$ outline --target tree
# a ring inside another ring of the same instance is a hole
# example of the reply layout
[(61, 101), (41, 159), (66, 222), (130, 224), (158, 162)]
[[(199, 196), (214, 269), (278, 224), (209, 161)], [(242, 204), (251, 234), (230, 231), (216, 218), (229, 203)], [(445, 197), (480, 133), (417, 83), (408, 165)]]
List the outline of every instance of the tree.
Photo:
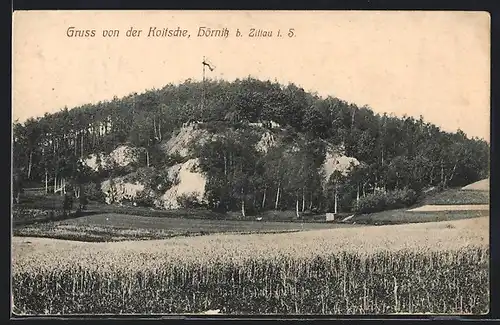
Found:
[(63, 216), (67, 218), (68, 212), (72, 211), (71, 210), (73, 205), (73, 199), (71, 195), (65, 194), (64, 193), (63, 206)]
[(81, 211), (81, 210), (85, 210), (88, 203), (87, 195), (86, 195), (85, 191), (81, 191), (79, 197), (79, 206), (78, 210)]
[(132, 146), (138, 148), (145, 153), (146, 157), (146, 162), (145, 164), (148, 168), (150, 165), (150, 151), (155, 142), (154, 135), (153, 127), (152, 118), (148, 117), (145, 113), (141, 112), (142, 113), (136, 113), (135, 118), (136, 119), (130, 132), (128, 141), (130, 142)]
[(83, 189), (84, 184), (85, 184), (91, 181), (94, 173), (92, 169), (86, 165), (80, 160), (79, 159), (76, 163), (76, 169), (74, 173), (73, 174), (73, 181), (76, 187), (75, 196), (78, 198), (82, 196), (82, 194), (85, 198), (85, 192)]
[(28, 153), (28, 157), (27, 178), (31, 180), (34, 156), (39, 148), (39, 146), (41, 135), (41, 130), (39, 120), (31, 118), (26, 121), (24, 125), (26, 133), (26, 142), (27, 146), (25, 149)]
[(24, 186), (23, 183), (23, 177), (22, 172), (23, 171), (18, 168), (14, 168), (13, 177), (13, 194), (14, 202), (18, 204), (20, 203), (20, 194), (23, 193)]
[(206, 185), (206, 196), (213, 208), (220, 208), (221, 203), (225, 203), (227, 211), (238, 206), (244, 216), (246, 213), (246, 200), (250, 197), (255, 197), (255, 190), (258, 182), (257, 163), (259, 160), (259, 154), (255, 148), (258, 139), (246, 129), (233, 131), (228, 130), (221, 136), (197, 145), (193, 150), (200, 160), (199, 164), (202, 171), (206, 174), (208, 181)]
[(344, 176), (339, 170), (335, 170), (331, 176), (330, 175), (329, 183), (331, 190), (333, 193), (333, 198), (334, 204), (333, 211), (336, 215), (337, 214), (339, 210), (338, 203), (342, 184), (345, 180)]
[(268, 187), (271, 193), (275, 188), (274, 205), (274, 209), (278, 211), (280, 204), (280, 199), (282, 195), (282, 191), (285, 181), (285, 176), (287, 172), (286, 167), (284, 156), (285, 152), (285, 148), (282, 144), (278, 144), (273, 150), (268, 151), (263, 158), (265, 167), (264, 172), (264, 177), (265, 181), (264, 186), (267, 194)]
[(366, 195), (366, 187), (369, 181), (370, 176), (369, 173), (369, 166), (365, 163), (361, 163), (358, 165), (351, 165), (350, 171), (348, 177), (349, 182), (351, 183), (351, 187), (355, 189), (355, 196), (356, 202), (359, 202), (360, 198)]

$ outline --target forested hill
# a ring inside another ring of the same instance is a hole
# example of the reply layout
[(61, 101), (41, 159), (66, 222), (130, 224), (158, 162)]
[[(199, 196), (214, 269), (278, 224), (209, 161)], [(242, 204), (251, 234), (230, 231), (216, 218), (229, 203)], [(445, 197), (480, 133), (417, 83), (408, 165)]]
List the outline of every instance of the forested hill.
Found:
[[(88, 104), (41, 117), (14, 124), (13, 164), (17, 173), (27, 180), (41, 183), (60, 177), (79, 179), (78, 160), (99, 152), (110, 152), (121, 144), (143, 149), (148, 159), (141, 164), (156, 168), (168, 167), (170, 160), (162, 158), (158, 146), (170, 138), (173, 133), (188, 122), (198, 122), (213, 133), (226, 132), (222, 130), (243, 130), (251, 123), (260, 123), (271, 131), (277, 123), (286, 141), (297, 143), (296, 156), (302, 159), (296, 170), (311, 179), (311, 173), (319, 172), (318, 166), (325, 158), (324, 143), (345, 148), (345, 156), (354, 157), (362, 163), (352, 172), (350, 179), (356, 179), (357, 184), (343, 183), (345, 188), (357, 188), (345, 196), (359, 195), (359, 185), (387, 190), (410, 187), (418, 191), (432, 185), (459, 186), (475, 181), (488, 175), (489, 146), (484, 140), (468, 138), (463, 132), (449, 133), (421, 119), (405, 118), (375, 114), (369, 107), (359, 107), (334, 97), (323, 98), (307, 92), (293, 84), (286, 85), (249, 78), (232, 82), (207, 80), (204, 84), (189, 80), (179, 85), (170, 84), (162, 88), (94, 104)], [(217, 176), (209, 171), (219, 165), (216, 159), (228, 159), (225, 155), (220, 156), (215, 152), (227, 150), (247, 161), (239, 170), (239, 178), (246, 180), (237, 187), (243, 192), (257, 194), (257, 187), (278, 188), (280, 180), (271, 178), (265, 155), (278, 154), (279, 150), (261, 154), (234, 147), (245, 143), (235, 135), (233, 141), (219, 141), (220, 146), (216, 148), (214, 143), (195, 148), (204, 168), (212, 188)], [(312, 191), (313, 184), (306, 185), (302, 183), (289, 186), (293, 193)], [(252, 156), (255, 162), (248, 161)], [(302, 146), (297, 139), (302, 139)]]

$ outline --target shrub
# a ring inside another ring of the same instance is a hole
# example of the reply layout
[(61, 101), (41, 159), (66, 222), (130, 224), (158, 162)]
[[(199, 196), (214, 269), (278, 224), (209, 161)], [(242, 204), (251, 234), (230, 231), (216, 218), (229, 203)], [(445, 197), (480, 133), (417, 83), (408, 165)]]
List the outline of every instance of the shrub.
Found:
[(168, 155), (165, 156), (165, 165), (168, 166), (173, 166), (180, 163), (184, 163), (187, 159), (186, 158), (182, 156), (181, 156), (177, 151), (172, 154)]
[(138, 205), (136, 206), (149, 207), (154, 207), (154, 203), (155, 199), (154, 194), (152, 191), (148, 190), (143, 190), (139, 192), (138, 191), (137, 195), (133, 201)]
[(95, 183), (89, 183), (84, 185), (84, 192), (87, 199), (98, 202), (102, 203), (105, 202), (105, 196), (101, 189), (99, 185)]
[(163, 193), (174, 185), (173, 181), (169, 179), (168, 170), (164, 169), (157, 169), (153, 167), (141, 167), (135, 172), (127, 175), (123, 178), (127, 182), (144, 184), (146, 190), (150, 190), (158, 194)]
[(196, 194), (194, 193), (185, 193), (177, 197), (177, 203), (183, 208), (189, 209), (192, 208), (196, 208), (201, 206), (201, 204), (198, 199)]
[(361, 198), (358, 202), (354, 204), (353, 208), (354, 212), (363, 213), (368, 213), (377, 212), (385, 210), (402, 208), (413, 204), (417, 201), (417, 196), (415, 191), (411, 189), (399, 189), (394, 191), (384, 192), (379, 192), (367, 195)]

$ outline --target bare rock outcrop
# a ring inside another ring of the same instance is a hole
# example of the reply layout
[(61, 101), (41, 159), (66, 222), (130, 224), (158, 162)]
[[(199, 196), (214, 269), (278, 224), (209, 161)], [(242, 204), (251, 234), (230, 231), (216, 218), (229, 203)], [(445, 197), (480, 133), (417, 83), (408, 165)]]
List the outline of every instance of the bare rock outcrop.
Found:
[(140, 192), (144, 189), (144, 185), (139, 183), (140, 182), (133, 183), (125, 181), (125, 177), (119, 177), (108, 180), (101, 183), (101, 189), (105, 196), (105, 200), (107, 204), (116, 203), (121, 202), (126, 199), (131, 200), (135, 199)]
[(96, 154), (92, 154), (84, 160), (84, 164), (96, 171), (101, 167), (105, 170), (109, 170), (115, 166), (124, 167), (128, 166), (138, 161), (138, 156), (135, 148), (125, 145), (121, 145), (115, 149), (108, 155), (101, 153)]
[(176, 165), (170, 168), (169, 169), (169, 176), (171, 172), (175, 184), (162, 195), (160, 199), (160, 202), (163, 208), (168, 209), (176, 209), (180, 207), (177, 199), (184, 195), (195, 197), (198, 202), (203, 202), (205, 192), (206, 178), (198, 169), (198, 159), (191, 159), (184, 163)]

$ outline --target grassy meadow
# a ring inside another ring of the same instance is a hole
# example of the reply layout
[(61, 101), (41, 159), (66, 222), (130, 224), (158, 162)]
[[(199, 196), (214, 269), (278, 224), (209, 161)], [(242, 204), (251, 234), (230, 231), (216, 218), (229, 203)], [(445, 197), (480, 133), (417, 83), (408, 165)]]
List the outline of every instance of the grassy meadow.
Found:
[(464, 190), (457, 188), (451, 188), (453, 189), (448, 189), (442, 192), (431, 195), (425, 198), (419, 205), (462, 205), (489, 204), (490, 200), (490, 195), (489, 191), (473, 190)]
[(314, 230), (284, 234), (222, 234), (133, 242), (89, 243), (41, 238), (13, 237), (13, 289), (14, 311), (21, 314), (152, 313), (200, 313), (209, 309), (219, 309), (226, 314), (308, 314), (473, 313), (484, 313), (488, 312), (489, 282), (488, 217), (445, 222), (387, 226)]
[(206, 235), (216, 233), (265, 233), (288, 232), (307, 230), (353, 227), (357, 225), (325, 223), (272, 222), (254, 221), (221, 220), (199, 219), (146, 217), (113, 213), (104, 213), (63, 220), (32, 224), (14, 228), (14, 235), (21, 236), (46, 237), (50, 238), (97, 242), (129, 240), (164, 239), (179, 236), (189, 236)]
[(439, 211), (425, 212), (409, 211), (406, 209), (397, 209), (395, 210), (391, 210), (374, 213), (363, 214), (354, 217), (351, 221), (353, 221), (357, 224), (382, 225), (396, 224), (419, 223), (432, 222), (449, 221), (482, 217), (489, 216), (489, 211)]

